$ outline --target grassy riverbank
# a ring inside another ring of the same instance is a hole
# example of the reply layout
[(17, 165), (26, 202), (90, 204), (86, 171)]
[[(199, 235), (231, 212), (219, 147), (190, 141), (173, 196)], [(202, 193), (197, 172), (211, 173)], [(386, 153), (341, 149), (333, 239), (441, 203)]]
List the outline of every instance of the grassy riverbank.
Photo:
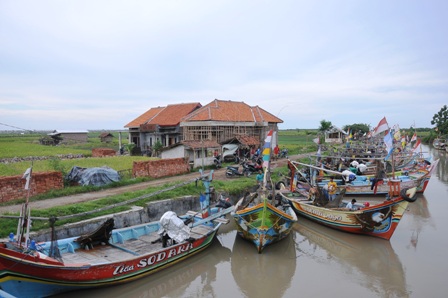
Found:
[[(99, 133), (89, 133), (88, 144), (71, 144), (56, 146), (44, 146), (39, 144), (40, 135), (0, 135), (0, 158), (17, 158), (19, 161), (11, 163), (0, 163), (0, 176), (22, 175), (31, 164), (30, 160), (20, 160), (21, 158), (43, 156), (50, 159), (32, 161), (33, 168), (35, 172), (56, 170), (61, 172), (65, 175), (73, 166), (90, 167), (96, 167), (107, 166), (123, 173), (129, 172), (134, 161), (146, 160), (150, 157), (140, 156), (119, 156), (99, 158), (91, 158), (91, 152), (93, 148), (118, 148), (118, 140), (107, 145), (99, 142), (98, 137)], [(47, 218), (54, 216), (59, 217), (67, 215), (76, 214), (99, 209), (136, 198), (172, 186), (168, 184), (163, 186), (153, 187), (140, 191), (112, 196), (90, 202), (80, 203), (40, 210), (31, 210), (31, 216)], [(191, 184), (134, 203), (85, 216), (62, 221), (57, 221), (55, 225), (61, 225), (103, 215), (110, 214), (130, 209), (134, 205), (142, 206), (151, 201), (174, 198), (189, 195), (199, 195), (203, 189), (202, 185)], [(316, 151), (316, 145), (311, 141), (315, 136), (315, 131), (309, 130), (289, 130), (279, 132), (279, 147), (288, 149), (290, 154), (296, 154)], [(66, 187), (61, 190), (56, 190), (30, 198), (30, 201), (37, 201), (112, 188), (144, 182), (150, 180), (149, 178), (140, 178), (136, 179), (125, 175), (121, 181), (103, 187), (83, 186)], [(225, 194), (237, 196), (255, 185), (255, 177), (243, 177), (238, 179), (224, 180), (215, 180), (211, 183), (217, 194)], [(0, 224), (0, 237), (6, 237), (10, 232), (17, 230), (17, 219), (1, 219)], [(48, 228), (48, 221), (34, 220), (32, 226), (32, 231)], [(274, 183), (280, 179), (279, 172), (284, 174), (288, 171), (284, 167), (275, 169), (272, 176)], [(81, 154), (86, 158), (67, 159), (59, 158), (60, 155)], [(24, 203), (24, 199), (14, 203)]]

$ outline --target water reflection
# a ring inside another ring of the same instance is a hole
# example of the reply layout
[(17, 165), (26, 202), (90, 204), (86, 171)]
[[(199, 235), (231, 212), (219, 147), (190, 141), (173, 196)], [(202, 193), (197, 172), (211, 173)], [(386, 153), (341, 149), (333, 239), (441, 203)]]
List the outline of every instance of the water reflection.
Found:
[(283, 297), (285, 292), (291, 285), (291, 281), (295, 273), (296, 267), (296, 249), (293, 237), (296, 235), (290, 235), (281, 241), (267, 247), (262, 254), (258, 254), (253, 248), (253, 244), (236, 235), (233, 247), (231, 261), (231, 272), (244, 297)]
[(413, 203), (408, 205), (407, 211), (411, 214), (411, 228), (412, 232), (410, 242), (407, 248), (411, 248), (417, 249), (418, 239), (419, 235), (423, 228), (429, 224), (431, 220), (431, 215), (428, 206), (428, 202), (424, 194), (419, 194), (417, 200)]
[(125, 285), (119, 285), (102, 289), (92, 289), (67, 293), (60, 296), (65, 298), (72, 297), (112, 297), (123, 298), (134, 297), (138, 298), (161, 297), (180, 297), (189, 291), (187, 289), (193, 283), (199, 283), (198, 287), (201, 292), (197, 294), (201, 297), (216, 297), (212, 284), (216, 279), (217, 264), (230, 261), (231, 251), (229, 248), (223, 247), (217, 239), (204, 251), (188, 259), (184, 260), (170, 268), (165, 269), (147, 278), (143, 278)]
[(434, 149), (432, 146), (428, 148), (433, 160), (439, 159), (439, 163), (437, 168), (436, 171), (438, 177), (440, 181), (445, 182), (443, 183), (448, 184), (448, 172), (447, 174), (448, 168), (448, 164), (447, 155), (448, 153), (444, 150), (440, 150)]
[(339, 270), (349, 275), (349, 279), (354, 280), (358, 280), (360, 285), (366, 288), (372, 293), (378, 293), (378, 297), (408, 297), (410, 293), (407, 289), (404, 270), (400, 260), (393, 249), (389, 241), (345, 233), (333, 230), (302, 218), (301, 223), (294, 226), (294, 230), (301, 235), (297, 250), (319, 263), (328, 263), (330, 259), (338, 263)]

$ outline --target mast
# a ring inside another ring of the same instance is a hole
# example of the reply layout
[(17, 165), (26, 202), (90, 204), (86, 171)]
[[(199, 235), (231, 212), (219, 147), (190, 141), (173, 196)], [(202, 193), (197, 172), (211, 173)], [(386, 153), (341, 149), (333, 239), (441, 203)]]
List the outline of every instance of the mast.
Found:
[(26, 170), (22, 178), (22, 179), (26, 179), (25, 188), (27, 191), (26, 200), (22, 207), (19, 221), (17, 229), (18, 243), (19, 246), (22, 246), (22, 238), (25, 236), (24, 246), (27, 247), (29, 239), (30, 219), (30, 211), (28, 207), (29, 203), (29, 199), (31, 191), (31, 186), (32, 170), (33, 164), (31, 164), (31, 167)]

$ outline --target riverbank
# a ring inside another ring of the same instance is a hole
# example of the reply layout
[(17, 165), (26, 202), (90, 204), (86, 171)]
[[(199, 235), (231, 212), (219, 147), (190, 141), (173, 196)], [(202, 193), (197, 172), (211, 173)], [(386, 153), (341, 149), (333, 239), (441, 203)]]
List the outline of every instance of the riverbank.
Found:
[[(67, 205), (100, 199), (114, 195), (143, 190), (149, 187), (158, 186), (174, 182), (184, 182), (189, 180), (193, 180), (199, 177), (199, 172), (192, 172), (187, 174), (161, 178), (154, 180), (131, 185), (114, 188), (93, 192), (48, 199), (46, 200), (32, 201), (28, 204), (31, 210), (45, 209), (53, 207)], [(1, 206), (0, 209), (0, 214), (20, 212), (22, 204), (15, 204), (17, 205)], [(214, 170), (214, 180), (226, 180), (225, 172), (225, 168), (223, 168)], [(273, 168), (285, 166), (287, 163), (287, 159), (281, 159), (271, 162), (271, 167)], [(305, 154), (291, 156), (290, 158), (294, 160), (307, 155)]]

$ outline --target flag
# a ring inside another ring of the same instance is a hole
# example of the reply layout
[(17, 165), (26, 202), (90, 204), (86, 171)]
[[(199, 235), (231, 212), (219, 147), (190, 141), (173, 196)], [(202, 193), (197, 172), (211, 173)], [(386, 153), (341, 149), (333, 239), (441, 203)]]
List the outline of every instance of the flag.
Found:
[(386, 117), (383, 117), (383, 119), (381, 119), (377, 126), (374, 130), (372, 136), (375, 136), (382, 132), (383, 132), (389, 129), (388, 123), (387, 122)]
[(313, 139), (313, 142), (319, 145), (320, 144), (320, 140), (318, 136), (317, 138)]
[(410, 141), (413, 142), (417, 140), (417, 136), (415, 132)]
[(32, 169), (31, 167), (27, 169), (24, 174), (22, 178), (22, 179), (26, 179), (25, 189), (28, 190), (29, 188), (32, 172)]
[(401, 139), (401, 144), (403, 149), (406, 145), (407, 141), (406, 142), (406, 137), (403, 135)]
[(367, 137), (369, 140), (372, 136), (372, 131), (369, 131), (367, 135)]
[(396, 141), (400, 141), (401, 137), (401, 133), (399, 129), (400, 128), (396, 129), (394, 134), (394, 138)]
[(390, 131), (384, 136), (384, 142), (386, 146), (386, 149), (388, 153), (385, 159), (386, 160), (388, 159), (394, 148), (393, 147), (393, 138)]
[(267, 169), (269, 166), (271, 151), (272, 134), (273, 132), (274, 131), (270, 130), (267, 135), (265, 141), (263, 152), (263, 168)]
[(421, 150), (421, 141), (422, 140), (418, 139), (413, 149), (411, 150), (414, 152), (422, 151)]

